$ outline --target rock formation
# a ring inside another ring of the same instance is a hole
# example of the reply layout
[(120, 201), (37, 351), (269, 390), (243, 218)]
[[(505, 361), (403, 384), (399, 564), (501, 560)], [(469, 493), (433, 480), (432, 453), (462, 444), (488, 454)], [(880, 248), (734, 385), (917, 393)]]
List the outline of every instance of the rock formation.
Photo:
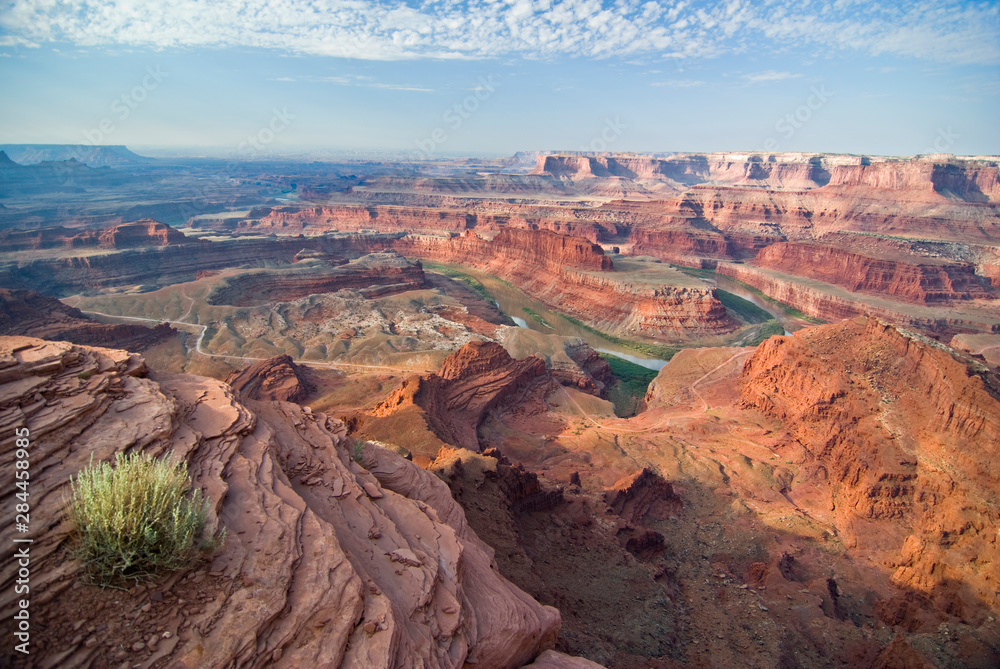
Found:
[(825, 492), (810, 503), (834, 516), (849, 545), (874, 553), (893, 569), (893, 584), (926, 597), (938, 608), (977, 623), (1000, 604), (995, 584), (1000, 578), (1000, 562), (992, 557), (1000, 526), (995, 504), (1000, 478), (994, 465), (1000, 443), (1000, 403), (997, 399), (998, 382), (984, 371), (977, 372), (943, 346), (871, 319), (813, 328), (793, 337), (775, 337), (762, 344), (743, 369), (742, 404), (781, 421), (783, 431), (773, 445), (781, 454), (794, 449), (806, 472), (802, 485), (816, 485)]
[(227, 377), (226, 381), (241, 398), (253, 400), (268, 400), (301, 403), (315, 390), (315, 386), (308, 378), (308, 373), (306, 369), (294, 363), (289, 355), (281, 355), (270, 359), (253, 364)]
[(887, 295), (903, 300), (923, 303), (962, 299), (988, 299), (996, 296), (989, 283), (975, 274), (975, 265), (938, 259), (904, 255), (900, 253), (875, 257), (835, 246), (806, 243), (782, 243), (771, 244), (759, 252), (754, 260), (754, 265), (842, 286), (851, 291)]
[[(539, 604), (497, 574), (491, 549), (474, 534), (444, 482), (386, 450), (369, 444), (352, 451), (342, 423), (286, 402), (238, 402), (227, 385), (198, 376), (149, 374), (142, 359), (134, 354), (20, 337), (0, 338), (0, 422), (6, 427), (1, 456), (10, 464), (15, 458), (14, 428), (30, 430), (31, 496), (31, 662), (67, 667), (116, 665), (225, 667), (396, 666), (460, 667), (469, 662), (491, 667), (518, 667), (529, 663), (553, 644), (560, 625), (559, 611)], [(127, 590), (95, 590), (78, 582), (81, 565), (67, 554), (66, 494), (69, 479), (91, 461), (107, 461), (123, 451), (142, 451), (183, 460), (210, 504), (209, 526), (227, 528), (225, 544), (209, 563)], [(17, 569), (11, 524), (3, 529), (0, 553), (0, 608), (11, 611)], [(548, 655), (541, 666), (589, 666)], [(15, 487), (9, 486), (1, 501), (12, 508)], [(3, 622), (9, 639), (12, 619)]]
[[(376, 406), (373, 413), (378, 418), (394, 419), (364, 427), (362, 433), (377, 436), (392, 434), (392, 426), (402, 427), (401, 420), (407, 424), (406, 433), (420, 426), (440, 440), (413, 454), (433, 460), (439, 447), (446, 444), (476, 451), (480, 450), (478, 427), (489, 412), (501, 410), (507, 405), (523, 402), (531, 394), (545, 394), (554, 386), (543, 360), (534, 356), (515, 361), (500, 345), (493, 342), (470, 342), (447, 358), (438, 373), (423, 377), (415, 375), (407, 378), (401, 386)], [(420, 443), (416, 440), (406, 439), (411, 443)], [(399, 443), (398, 435), (394, 442)]]
[(780, 302), (793, 306), (809, 316), (827, 321), (834, 321), (864, 315), (882, 318), (894, 323), (948, 336), (960, 332), (1000, 332), (1000, 314), (988, 303), (977, 308), (959, 310), (908, 305), (904, 303), (866, 298), (833, 285), (812, 281), (804, 281), (794, 275), (747, 265), (727, 262), (717, 264), (718, 274), (730, 277), (751, 287)]
[(455, 238), (408, 237), (397, 242), (396, 247), (402, 254), (471, 266), (493, 274), (512, 283), (528, 294), (554, 309), (582, 319), (605, 331), (659, 337), (686, 337), (695, 334), (719, 334), (733, 331), (739, 326), (727, 313), (710, 288), (667, 285), (631, 280), (626, 276), (613, 271), (613, 265), (600, 248), (583, 240), (563, 237), (548, 231), (525, 231), (506, 229), (489, 241), (470, 232)]
[(332, 267), (320, 260), (307, 267), (305, 262), (297, 263), (295, 268), (276, 271), (246, 272), (227, 279), (214, 288), (208, 300), (210, 304), (224, 304), (238, 306), (247, 306), (278, 301), (292, 301), (312, 294), (334, 292), (345, 289), (354, 290), (371, 297), (418, 289), (424, 287), (424, 275), (420, 264), (410, 262), (393, 252), (368, 254), (341, 266)]
[(380, 236), (343, 235), (306, 238), (254, 239), (240, 239), (125, 250), (103, 254), (30, 259), (23, 262), (0, 263), (0, 284), (8, 287), (31, 289), (58, 296), (89, 290), (97, 290), (120, 286), (143, 285), (161, 286), (192, 280), (201, 272), (234, 267), (260, 267), (269, 263), (290, 264), (303, 248), (316, 250), (348, 259), (387, 249), (398, 235)]
[(151, 328), (141, 324), (111, 324), (99, 323), (88, 318), (79, 310), (68, 306), (53, 298), (31, 291), (0, 289), (0, 335), (20, 335), (52, 340), (64, 340), (79, 344), (94, 345), (141, 351), (175, 335), (176, 331), (165, 322)]

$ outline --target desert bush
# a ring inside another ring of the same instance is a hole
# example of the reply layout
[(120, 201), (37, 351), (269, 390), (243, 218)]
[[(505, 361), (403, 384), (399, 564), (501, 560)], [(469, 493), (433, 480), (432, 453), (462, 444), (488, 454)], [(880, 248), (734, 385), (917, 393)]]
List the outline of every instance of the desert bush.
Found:
[(126, 456), (118, 453), (113, 466), (107, 463), (91, 464), (71, 480), (72, 502), (70, 511), (78, 541), (76, 552), (94, 583), (106, 586), (125, 579), (146, 580), (160, 573), (188, 566), (217, 547), (224, 537), (204, 537), (209, 508), (199, 489), (190, 494), (191, 482), (185, 463), (170, 463), (170, 454), (158, 460), (144, 453), (136, 453)]

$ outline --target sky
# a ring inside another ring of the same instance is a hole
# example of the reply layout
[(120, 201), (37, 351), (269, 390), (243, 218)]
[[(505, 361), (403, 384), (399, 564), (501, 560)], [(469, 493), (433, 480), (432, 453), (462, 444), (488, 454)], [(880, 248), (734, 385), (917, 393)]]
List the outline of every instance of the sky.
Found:
[(888, 155), (940, 154), (997, 155), (1000, 145), (1000, 2), (813, 0), (644, 1), (640, 0), (436, 0), (404, 2), (353, 0), (0, 0), (0, 143), (122, 144), (152, 154), (168, 151), (247, 158), (350, 152), (360, 155), (399, 154), (418, 159), (471, 155), (509, 155), (517, 151), (703, 152), (825, 152)]

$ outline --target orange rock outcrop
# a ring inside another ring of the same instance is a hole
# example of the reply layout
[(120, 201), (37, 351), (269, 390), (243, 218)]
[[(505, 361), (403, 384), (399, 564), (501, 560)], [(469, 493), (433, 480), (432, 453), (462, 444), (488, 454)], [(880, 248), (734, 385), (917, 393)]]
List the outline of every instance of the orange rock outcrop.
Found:
[(580, 239), (568, 238), (551, 232), (505, 229), (489, 241), (469, 232), (462, 237), (446, 238), (410, 236), (397, 242), (395, 246), (402, 254), (475, 267), (509, 281), (536, 299), (555, 309), (586, 321), (605, 331), (646, 335), (682, 337), (694, 334), (719, 334), (733, 331), (739, 326), (727, 313), (710, 288), (684, 287), (631, 283), (625, 274), (615, 273), (613, 264), (598, 246)]
[[(349, 448), (343, 423), (286, 402), (239, 402), (225, 383), (187, 375), (149, 375), (142, 358), (130, 353), (27, 338), (0, 338), (0, 422), (5, 428), (0, 454), (9, 464), (15, 459), (15, 428), (29, 429), (31, 472), (31, 662), (73, 667), (145, 663), (199, 667), (408, 666), (416, 660), (426, 667), (459, 667), (468, 661), (491, 667), (521, 667), (552, 646), (560, 626), (560, 613), (537, 602), (497, 574), (492, 550), (475, 535), (443, 481), (387, 450), (371, 445)], [(129, 590), (102, 590), (78, 584), (81, 565), (67, 554), (70, 525), (66, 520), (68, 481), (90, 462), (103, 462), (126, 450), (166, 455), (187, 463), (195, 484), (210, 502), (209, 528), (227, 527), (226, 541), (210, 562)], [(18, 564), (12, 523), (0, 530), (0, 608), (13, 611)], [(15, 487), (9, 486), (0, 500), (13, 509)], [(5, 636), (12, 638), (9, 615), (3, 624)]]
[(832, 514), (848, 545), (894, 568), (891, 581), (901, 588), (921, 594), (941, 610), (978, 624), (1000, 601), (995, 585), (1000, 579), (1000, 560), (996, 560), (1000, 518), (994, 508), (1000, 475), (994, 464), (1000, 452), (1000, 388), (995, 377), (975, 370), (936, 342), (907, 334), (872, 318), (807, 329), (793, 337), (775, 337), (765, 342), (744, 366), (741, 395), (742, 404), (781, 421), (782, 431), (774, 446), (781, 455), (793, 455), (808, 473), (798, 485), (814, 486), (825, 492), (810, 499), (817, 513)]
[(308, 379), (308, 371), (296, 364), (289, 355), (280, 355), (273, 358), (255, 363), (239, 371), (231, 373), (225, 380), (240, 397), (253, 400), (269, 400), (302, 403), (315, 389), (315, 385)]
[(801, 281), (795, 275), (767, 270), (750, 265), (725, 262), (717, 265), (718, 273), (744, 283), (778, 301), (793, 306), (811, 317), (827, 321), (836, 321), (861, 315), (877, 317), (905, 326), (942, 334), (953, 334), (959, 332), (1000, 332), (1000, 315), (988, 305), (974, 312), (960, 313), (939, 310), (933, 311), (918, 308), (908, 309), (906, 303), (857, 299), (846, 290), (837, 295), (822, 284), (813, 284)]
[(935, 302), (959, 299), (988, 299), (996, 296), (989, 282), (977, 276), (975, 265), (899, 254), (894, 257), (874, 257), (835, 246), (811, 243), (782, 243), (773, 244), (761, 250), (753, 260), (754, 265), (842, 286), (850, 291), (889, 295), (899, 299), (921, 303)]
[(377, 418), (405, 413), (426, 424), (443, 443), (476, 451), (481, 450), (477, 432), (480, 424), (489, 412), (501, 409), (506, 404), (523, 400), (528, 393), (550, 391), (553, 383), (543, 359), (533, 356), (520, 360), (513, 359), (502, 346), (493, 342), (470, 342), (446, 359), (438, 373), (422, 377), (414, 375), (406, 379), (401, 386), (375, 407), (373, 413)]

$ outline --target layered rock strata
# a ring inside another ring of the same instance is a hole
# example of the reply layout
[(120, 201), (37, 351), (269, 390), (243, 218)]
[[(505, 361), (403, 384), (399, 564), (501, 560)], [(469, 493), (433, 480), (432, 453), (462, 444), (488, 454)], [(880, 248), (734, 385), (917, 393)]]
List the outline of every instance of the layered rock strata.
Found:
[(92, 248), (117, 249), (164, 246), (198, 242), (188, 238), (181, 232), (163, 223), (150, 219), (142, 219), (134, 222), (125, 223), (103, 229), (91, 230), (78, 230), (61, 227), (45, 228), (34, 230), (5, 230), (0, 233), (0, 244), (6, 252), (60, 248)]
[(775, 243), (760, 251), (754, 260), (754, 265), (842, 286), (850, 291), (886, 295), (899, 299), (921, 303), (938, 302), (960, 299), (988, 299), (996, 296), (989, 282), (977, 276), (974, 265), (899, 254), (894, 257), (874, 257), (836, 246), (806, 243)]
[(682, 337), (694, 334), (719, 334), (733, 331), (739, 326), (727, 313), (710, 288), (631, 282), (627, 274), (614, 272), (613, 264), (599, 247), (579, 239), (567, 238), (545, 231), (503, 230), (490, 241), (470, 233), (454, 238), (408, 237), (397, 242), (396, 248), (406, 255), (471, 266), (505, 279), (548, 306), (591, 323), (600, 329), (616, 333), (628, 333), (659, 337)]
[(321, 261), (315, 261), (306, 268), (304, 260), (293, 268), (276, 271), (244, 272), (224, 280), (214, 288), (208, 300), (209, 304), (223, 304), (237, 306), (248, 306), (277, 301), (292, 301), (312, 294), (335, 292), (342, 290), (356, 290), (369, 297), (374, 297), (423, 288), (425, 284), (423, 270), (419, 263), (412, 263), (393, 252), (366, 255), (344, 265), (332, 267)]
[[(407, 416), (407, 420), (422, 424), (440, 439), (439, 445), (447, 444), (475, 451), (481, 450), (478, 428), (488, 413), (502, 409), (506, 405), (523, 402), (526, 396), (533, 393), (545, 394), (554, 387), (543, 360), (533, 356), (520, 360), (513, 359), (502, 346), (493, 342), (470, 342), (447, 358), (437, 374), (408, 377), (401, 386), (375, 407), (373, 415), (380, 418)], [(419, 454), (432, 460), (438, 449), (432, 445), (428, 452)]]
[(90, 290), (103, 290), (113, 287), (139, 285), (161, 286), (193, 280), (201, 272), (236, 267), (262, 267), (272, 264), (290, 264), (302, 249), (311, 249), (347, 259), (390, 248), (393, 240), (401, 235), (344, 235), (303, 238), (263, 238), (241, 239), (122, 251), (114, 253), (13, 261), (0, 265), (0, 283), (6, 287), (32, 289), (57, 296)]
[(733, 278), (758, 290), (774, 300), (790, 305), (812, 317), (827, 321), (834, 321), (864, 315), (882, 318), (897, 324), (942, 334), (952, 334), (960, 332), (1000, 332), (1000, 315), (987, 304), (974, 311), (956, 311), (945, 308), (931, 308), (853, 295), (837, 286), (782, 273), (737, 263), (718, 263), (717, 270), (719, 274)]
[[(148, 374), (143, 360), (135, 354), (25, 338), (0, 338), (0, 422), (4, 427), (0, 455), (13, 472), (16, 428), (29, 429), (31, 468), (31, 578), (32, 662), (67, 667), (129, 665), (205, 667), (397, 666), (460, 667), (470, 662), (489, 667), (520, 667), (553, 645), (561, 621), (557, 610), (539, 604), (498, 575), (491, 550), (472, 532), (444, 482), (388, 451), (369, 444), (350, 452), (344, 424), (286, 402), (238, 402), (227, 385), (202, 377)], [(227, 528), (225, 544), (207, 563), (130, 590), (97, 590), (79, 584), (81, 565), (67, 553), (70, 525), (66, 520), (68, 481), (92, 460), (104, 462), (125, 451), (142, 451), (183, 461), (210, 504), (209, 529)], [(13, 611), (18, 563), (14, 558), (13, 525), (2, 529), (0, 608)], [(13, 506), (13, 485), (1, 499)]]
[(298, 365), (287, 355), (280, 355), (268, 360), (258, 362), (229, 375), (225, 380), (241, 398), (253, 400), (268, 400), (301, 403), (315, 390), (315, 385), (310, 380), (306, 369)]
[(53, 298), (31, 291), (0, 289), (0, 335), (20, 335), (52, 340), (64, 340), (79, 344), (103, 346), (141, 351), (177, 334), (176, 330), (164, 322), (153, 327), (136, 324), (108, 324), (96, 322), (86, 317), (80, 310), (68, 306)]
[(1000, 578), (1000, 566), (995, 550), (1000, 524), (996, 493), (1000, 488), (1000, 476), (992, 463), (1000, 453), (1000, 408), (995, 377), (973, 367), (945, 347), (870, 318), (809, 329), (793, 337), (775, 337), (765, 342), (744, 366), (740, 403), (781, 421), (782, 430), (773, 448), (801, 462), (802, 479), (788, 485), (816, 486), (823, 495), (798, 498), (821, 513), (832, 515), (848, 546), (864, 552), (893, 569), (892, 582), (900, 588), (923, 596), (938, 608), (978, 625), (1000, 602), (995, 585)]

